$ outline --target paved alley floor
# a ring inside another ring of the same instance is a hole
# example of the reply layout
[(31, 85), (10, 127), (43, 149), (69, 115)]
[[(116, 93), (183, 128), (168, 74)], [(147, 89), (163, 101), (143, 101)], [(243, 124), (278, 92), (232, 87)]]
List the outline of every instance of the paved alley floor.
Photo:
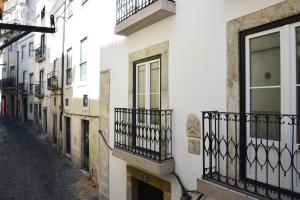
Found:
[(92, 182), (82, 175), (80, 171), (72, 166), (70, 161), (58, 152), (47, 139), (46, 134), (41, 134), (35, 131), (30, 127), (14, 120), (0, 117), (0, 200), (97, 200), (98, 196), (97, 189)]

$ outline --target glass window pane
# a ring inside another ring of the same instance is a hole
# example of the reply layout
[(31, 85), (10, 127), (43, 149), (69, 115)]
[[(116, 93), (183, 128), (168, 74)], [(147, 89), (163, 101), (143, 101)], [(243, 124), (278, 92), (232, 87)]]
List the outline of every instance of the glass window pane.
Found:
[(250, 42), (250, 56), (251, 82), (251, 86), (269, 86), (280, 85), (280, 33), (278, 32), (267, 35), (251, 39)]
[[(269, 113), (280, 114), (281, 110), (281, 105), (280, 107), (281, 102), (280, 97), (280, 88), (269, 88), (265, 89), (252, 89), (251, 92), (251, 108), (250, 112), (253, 113)], [(269, 120), (274, 122), (275, 123), (270, 123), (268, 127), (268, 134), (267, 132), (267, 128), (265, 120), (262, 115), (258, 120), (257, 118), (257, 124), (254, 117), (252, 117), (251, 122), (251, 137), (255, 137), (265, 139), (268, 137), (268, 139), (273, 140), (278, 140), (279, 138), (279, 133), (278, 118), (277, 120), (275, 116), (274, 118)]]
[(141, 109), (145, 109), (145, 95), (138, 95), (138, 108)]
[(159, 94), (153, 94), (149, 95), (151, 96), (150, 100), (151, 98), (151, 109), (159, 109), (160, 105), (159, 106), (160, 103)]
[(142, 65), (138, 67), (138, 93), (141, 94), (145, 93), (145, 65)]
[(88, 61), (87, 60), (87, 41), (86, 43), (87, 39), (83, 39), (85, 40), (81, 41), (81, 55), (80, 59), (81, 63)]
[(151, 89), (151, 93), (159, 93), (159, 80), (160, 82), (159, 77), (159, 62), (154, 62), (156, 63), (151, 63), (150, 67), (151, 73), (151, 83), (150, 85)]

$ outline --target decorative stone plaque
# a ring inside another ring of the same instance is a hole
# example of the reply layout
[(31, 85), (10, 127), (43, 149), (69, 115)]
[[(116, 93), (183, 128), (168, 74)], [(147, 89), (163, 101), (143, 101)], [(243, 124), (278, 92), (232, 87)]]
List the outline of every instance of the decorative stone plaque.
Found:
[(200, 131), (200, 121), (199, 117), (195, 114), (189, 114), (187, 118), (186, 125), (187, 137), (198, 138), (202, 137), (201, 136)]
[(188, 152), (194, 154), (200, 155), (200, 140), (198, 139), (188, 139)]

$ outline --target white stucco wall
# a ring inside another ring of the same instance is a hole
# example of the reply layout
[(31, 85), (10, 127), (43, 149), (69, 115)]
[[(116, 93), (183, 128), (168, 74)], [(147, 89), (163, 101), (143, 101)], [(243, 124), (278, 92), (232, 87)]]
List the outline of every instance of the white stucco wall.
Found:
[[(169, 108), (174, 109), (173, 118), (173, 153), (176, 165), (176, 171), (181, 178), (186, 187), (190, 190), (196, 189), (196, 179), (201, 177), (202, 171), (202, 151), (200, 156), (189, 154), (187, 151), (187, 141), (185, 127), (186, 118), (189, 113), (196, 113), (200, 118), (200, 111), (209, 110), (213, 110), (226, 111), (226, 22), (230, 20), (280, 2), (283, 0), (230, 0), (222, 1), (216, 0), (192, 1), (188, 2), (179, 0), (176, 2), (177, 10), (175, 15), (148, 27), (125, 38), (112, 39), (110, 45), (105, 45), (101, 47), (100, 66), (101, 70), (107, 69), (111, 69), (110, 134), (110, 143), (113, 147), (114, 121), (114, 107), (128, 107), (128, 54), (155, 44), (168, 40), (169, 44)], [(126, 163), (110, 155), (110, 199), (115, 200), (119, 200), (126, 199)], [(171, 181), (175, 187), (172, 186), (172, 199), (179, 199), (180, 189), (174, 178)], [(105, 28), (113, 29), (113, 25), (111, 24)]]

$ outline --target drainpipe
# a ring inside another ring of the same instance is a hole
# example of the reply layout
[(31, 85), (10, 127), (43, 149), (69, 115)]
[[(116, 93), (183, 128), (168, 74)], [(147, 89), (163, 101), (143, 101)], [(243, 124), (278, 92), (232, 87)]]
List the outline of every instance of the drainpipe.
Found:
[(19, 50), (17, 50), (17, 70), (16, 85), (16, 91), (17, 89), (16, 94), (16, 106), (17, 104), (16, 109), (16, 118), (19, 119), (19, 101), (18, 103), (19, 95), (19, 88), (18, 84), (19, 76)]
[(66, 0), (64, 3), (64, 15), (62, 19), (63, 19), (63, 26), (62, 43), (62, 56), (61, 77), (61, 103), (60, 120), (60, 127), (61, 137), (62, 135), (62, 122), (63, 118), (64, 102), (64, 54), (65, 38), (65, 25), (66, 9)]

